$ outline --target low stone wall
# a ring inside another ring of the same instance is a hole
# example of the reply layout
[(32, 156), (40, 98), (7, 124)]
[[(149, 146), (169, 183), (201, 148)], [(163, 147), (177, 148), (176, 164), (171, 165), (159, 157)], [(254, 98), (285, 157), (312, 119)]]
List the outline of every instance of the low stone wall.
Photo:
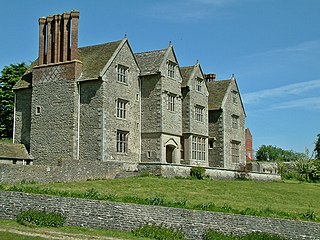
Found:
[[(213, 179), (234, 179), (242, 175), (246, 178), (251, 180), (266, 181), (281, 181), (281, 176), (277, 174), (264, 173), (250, 172), (241, 172), (234, 170), (223, 169), (208, 167), (206, 167), (206, 175)], [(144, 171), (149, 172), (154, 175), (157, 175), (167, 177), (186, 177), (190, 176), (190, 170), (193, 166), (186, 166), (173, 164), (169, 164), (163, 163), (165, 164), (153, 163), (140, 163), (138, 168), (140, 172)]]
[(118, 174), (125, 171), (132, 171), (136, 170), (136, 164), (114, 161), (103, 162), (101, 161), (87, 161), (89, 162), (82, 161), (62, 162), (60, 166), (32, 165), (20, 165), (4, 164), (0, 164), (0, 183), (10, 183), (33, 182), (31, 181), (40, 182), (59, 182), (78, 181), (90, 179), (103, 179), (114, 178)]
[(96, 228), (102, 228), (126, 230), (131, 230), (147, 224), (158, 225), (165, 225), (181, 230), (187, 235), (189, 239), (202, 239), (203, 235), (206, 230), (210, 229), (226, 233), (241, 234), (249, 233), (255, 231), (261, 231), (274, 234), (278, 234), (291, 239), (302, 240), (300, 239), (320, 240), (320, 224), (318, 223), (295, 221), (280, 219), (265, 218), (249, 216), (182, 209), (142, 205), (89, 200), (73, 198), (66, 198), (53, 196), (0, 191), (0, 219), (15, 219), (16, 215), (23, 210), (32, 209), (51, 211), (57, 211), (63, 214), (66, 218), (66, 225), (82, 226)]

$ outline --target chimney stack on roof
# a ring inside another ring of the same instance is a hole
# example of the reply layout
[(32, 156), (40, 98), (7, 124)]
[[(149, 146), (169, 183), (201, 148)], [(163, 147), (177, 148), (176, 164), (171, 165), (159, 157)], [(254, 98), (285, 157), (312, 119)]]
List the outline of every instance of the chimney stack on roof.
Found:
[(39, 58), (38, 65), (63, 62), (77, 59), (78, 43), (78, 29), (79, 11), (74, 10), (70, 12), (66, 12), (61, 15), (57, 15), (39, 18)]
[(216, 74), (212, 73), (208, 74), (206, 74), (204, 75), (206, 82), (214, 82), (216, 78)]

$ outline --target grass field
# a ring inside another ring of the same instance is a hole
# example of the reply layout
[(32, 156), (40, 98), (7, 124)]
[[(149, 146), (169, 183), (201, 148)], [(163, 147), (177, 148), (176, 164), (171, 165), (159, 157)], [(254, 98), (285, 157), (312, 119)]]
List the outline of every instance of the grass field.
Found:
[(54, 239), (77, 239), (81, 240), (98, 239), (114, 239), (116, 240), (121, 239), (144, 240), (151, 240), (148, 238), (138, 237), (134, 236), (131, 232), (127, 231), (123, 231), (100, 229), (95, 229), (79, 227), (68, 226), (56, 228), (30, 227), (24, 226), (19, 224), (14, 221), (10, 220), (0, 220), (0, 239), (11, 240), (31, 240)]
[[(157, 237), (153, 238), (145, 237), (139, 237), (139, 235), (147, 235), (151, 232), (147, 232), (143, 231), (137, 234), (129, 231), (125, 231), (101, 229), (95, 229), (79, 227), (68, 226), (56, 228), (31, 227), (23, 226), (12, 220), (0, 220), (0, 239), (7, 240), (33, 240), (54, 239), (91, 240), (95, 239), (104, 240), (125, 240), (129, 239), (134, 240), (167, 239), (173, 239), (167, 234), (156, 234)], [(224, 235), (220, 233), (211, 231), (207, 236), (206, 240), (277, 240), (284, 240), (284, 238), (278, 236), (274, 236), (269, 234), (259, 233), (255, 233), (243, 236), (238, 236)], [(177, 239), (182, 239), (180, 238), (174, 238)]]
[(238, 213), (243, 214), (307, 220), (316, 221), (320, 221), (320, 206), (319, 202), (320, 196), (320, 184), (292, 182), (267, 182), (245, 181), (211, 180), (175, 179), (176, 178), (169, 179), (157, 177), (134, 177), (130, 178), (90, 181), (67, 183), (39, 184), (23, 184), (18, 186), (12, 187), (12, 185), (2, 185), (3, 189), (19, 190), (38, 193), (46, 193), (67, 196), (84, 197), (96, 199), (104, 199), (114, 201), (130, 202), (179, 207)]

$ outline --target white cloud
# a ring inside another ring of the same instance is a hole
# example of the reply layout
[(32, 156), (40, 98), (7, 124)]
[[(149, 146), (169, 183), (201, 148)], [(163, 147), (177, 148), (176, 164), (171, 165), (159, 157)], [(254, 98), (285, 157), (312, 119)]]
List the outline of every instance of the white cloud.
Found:
[(320, 52), (320, 40), (314, 40), (312, 41), (307, 41), (297, 44), (298, 45), (283, 48), (273, 49), (268, 51), (257, 53), (252, 54), (245, 57), (257, 57), (268, 56), (270, 57), (275, 55), (294, 54), (294, 55), (301, 54), (311, 53)]
[(320, 97), (312, 97), (308, 98), (303, 98), (296, 100), (287, 101), (277, 104), (273, 105), (270, 110), (285, 109), (297, 108), (312, 109), (320, 109)]
[(262, 100), (280, 97), (283, 98), (283, 97), (287, 97), (290, 95), (294, 95), (299, 96), (299, 95), (307, 93), (309, 91), (313, 91), (317, 89), (320, 89), (320, 80), (312, 80), (310, 81), (296, 83), (276, 88), (262, 90), (255, 92), (243, 94), (242, 98), (244, 103), (247, 104), (257, 103)]

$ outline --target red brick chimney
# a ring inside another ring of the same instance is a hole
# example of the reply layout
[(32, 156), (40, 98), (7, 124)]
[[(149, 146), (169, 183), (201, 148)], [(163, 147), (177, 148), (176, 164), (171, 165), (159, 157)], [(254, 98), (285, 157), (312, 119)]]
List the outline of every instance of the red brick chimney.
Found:
[(215, 81), (216, 77), (216, 74), (212, 73), (208, 74), (206, 74), (204, 75), (206, 82), (211, 82)]
[(78, 29), (79, 11), (74, 10), (70, 12), (66, 12), (61, 15), (57, 15), (39, 18), (39, 56), (38, 65), (56, 63), (74, 60), (78, 57), (77, 53), (78, 49)]

